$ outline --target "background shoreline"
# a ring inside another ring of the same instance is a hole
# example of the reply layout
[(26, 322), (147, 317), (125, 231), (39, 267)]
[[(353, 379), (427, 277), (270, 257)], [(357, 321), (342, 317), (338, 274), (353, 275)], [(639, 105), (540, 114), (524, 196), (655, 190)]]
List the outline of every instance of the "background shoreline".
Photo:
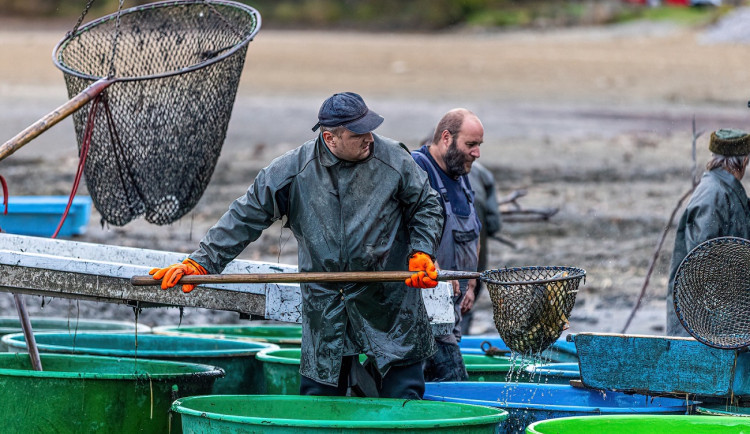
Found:
[[(74, 240), (190, 253), (232, 200), (244, 193), (257, 171), (278, 156), (314, 136), (310, 130), (321, 102), (333, 92), (349, 90), (361, 93), (370, 106), (387, 119), (377, 132), (416, 148), (446, 110), (463, 105), (481, 117), (486, 132), (480, 161), (495, 174), (500, 198), (522, 188), (529, 192), (520, 202), (525, 207), (556, 207), (561, 211), (546, 223), (505, 223), (502, 233), (520, 244), (516, 251), (491, 240), (489, 266), (566, 265), (584, 268), (588, 273), (572, 314), (570, 331), (619, 332), (635, 303), (658, 240), (679, 197), (690, 187), (692, 119), (703, 134), (697, 139), (699, 169), (707, 160), (708, 131), (723, 127), (749, 128), (747, 103), (750, 78), (744, 66), (750, 47), (739, 43), (705, 44), (702, 30), (651, 23), (633, 23), (616, 26), (552, 30), (539, 33), (521, 31), (498, 34), (376, 34), (341, 32), (262, 30), (251, 45), (224, 147), (209, 187), (195, 209), (180, 221), (159, 228), (140, 219), (121, 228), (101, 226), (95, 210), (86, 234)], [(6, 140), (68, 99), (61, 73), (52, 64), (50, 52), (66, 30), (57, 22), (5, 27), (0, 18), (0, 135)], [(72, 122), (69, 118), (0, 163), (0, 173), (7, 179), (11, 195), (69, 194), (78, 160)], [(673, 230), (663, 246), (643, 304), (628, 333), (663, 334), (666, 283), (673, 240)], [(27, 302), (31, 315), (133, 320), (133, 310), (126, 306), (28, 297)], [(289, 231), (274, 225), (242, 254), (240, 258), (296, 264), (296, 243)], [(148, 309), (139, 318), (146, 326), (238, 322), (237, 313), (187, 309), (181, 319), (178, 309)], [(487, 292), (478, 302), (474, 333), (494, 332)], [(0, 294), (0, 314), (15, 315), (10, 294)], [(335, 63), (322, 61), (327, 53), (336, 53)]]

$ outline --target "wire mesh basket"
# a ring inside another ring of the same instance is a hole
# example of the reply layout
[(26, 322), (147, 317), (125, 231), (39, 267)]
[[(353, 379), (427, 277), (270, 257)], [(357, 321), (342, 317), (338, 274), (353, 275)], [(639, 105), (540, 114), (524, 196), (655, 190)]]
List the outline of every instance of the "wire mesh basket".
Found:
[[(75, 29), (59, 42), (53, 53), (53, 61), (63, 72), (69, 95), (73, 97), (99, 79), (110, 76), (116, 80), (105, 92), (107, 109), (96, 112), (84, 172), (88, 190), (103, 220), (119, 227), (142, 215), (151, 223), (166, 224), (179, 219), (196, 205), (210, 180), (224, 141), (248, 45), (260, 28), (260, 16), (255, 9), (237, 2), (216, 0), (186, 0), (146, 4), (103, 17)], [(74, 123), (80, 151), (88, 123), (89, 109), (74, 113)]]
[(502, 339), (511, 350), (523, 354), (539, 354), (557, 340), (569, 324), (569, 317), (574, 305), (580, 282), (585, 278), (585, 270), (572, 267), (546, 266), (544, 267), (519, 267), (484, 271), (480, 276), (487, 286), (492, 303), (494, 322)]
[(675, 276), (674, 285), (674, 307), (679, 320), (688, 332), (699, 341), (714, 348), (733, 349), (750, 346), (750, 241), (742, 238), (732, 237), (722, 237), (709, 240), (695, 247), (682, 261)]

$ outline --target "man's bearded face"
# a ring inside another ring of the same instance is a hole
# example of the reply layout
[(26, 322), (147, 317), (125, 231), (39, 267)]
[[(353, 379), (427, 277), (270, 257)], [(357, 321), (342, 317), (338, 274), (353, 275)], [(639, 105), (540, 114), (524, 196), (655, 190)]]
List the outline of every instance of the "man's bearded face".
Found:
[(471, 164), (467, 164), (469, 158), (460, 150), (458, 148), (455, 136), (453, 136), (452, 141), (447, 150), (443, 158), (445, 163), (448, 175), (454, 178), (457, 178), (468, 173), (467, 165), (470, 169)]

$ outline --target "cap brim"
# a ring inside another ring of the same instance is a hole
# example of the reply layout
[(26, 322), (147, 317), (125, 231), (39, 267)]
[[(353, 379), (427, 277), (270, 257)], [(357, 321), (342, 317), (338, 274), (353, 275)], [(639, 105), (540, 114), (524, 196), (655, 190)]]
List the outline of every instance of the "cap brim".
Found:
[(361, 118), (351, 122), (341, 125), (350, 131), (356, 134), (364, 134), (370, 132), (374, 130), (381, 125), (384, 120), (384, 118), (378, 114), (371, 110), (368, 110), (367, 114)]

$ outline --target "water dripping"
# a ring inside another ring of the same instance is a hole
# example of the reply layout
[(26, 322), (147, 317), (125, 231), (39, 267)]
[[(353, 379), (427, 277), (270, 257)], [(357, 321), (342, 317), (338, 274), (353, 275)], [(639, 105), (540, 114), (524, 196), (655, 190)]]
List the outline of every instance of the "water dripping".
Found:
[(150, 400), (150, 419), (153, 420), (154, 399), (153, 392), (153, 385), (151, 377), (149, 373), (147, 372), (146, 374), (148, 378), (149, 382)]
[(184, 306), (180, 306), (179, 309), (179, 314), (178, 329), (181, 325), (181, 324), (184, 314)]
[(135, 306), (133, 306), (133, 309), (135, 321), (135, 349), (134, 353), (135, 357), (134, 365), (134, 369), (137, 373), (138, 353), (138, 322), (140, 312), (141, 313), (142, 309), (140, 306), (139, 302), (136, 302)]
[[(73, 337), (73, 347), (75, 348), (76, 344), (78, 328), (79, 323), (80, 311), (80, 302), (77, 298), (76, 301), (76, 319), (74, 332)], [(68, 321), (68, 330), (70, 334), (70, 325)]]

